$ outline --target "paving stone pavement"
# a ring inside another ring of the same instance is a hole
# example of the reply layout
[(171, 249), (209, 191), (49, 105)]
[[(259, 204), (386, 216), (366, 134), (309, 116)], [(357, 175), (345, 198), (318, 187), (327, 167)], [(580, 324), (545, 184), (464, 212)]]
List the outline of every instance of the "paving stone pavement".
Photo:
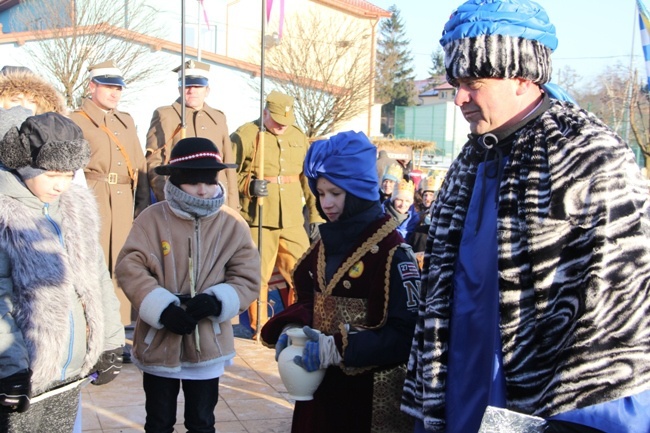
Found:
[[(216, 430), (220, 433), (289, 433), (294, 402), (289, 398), (285, 387), (281, 382), (274, 357), (274, 351), (254, 341), (241, 329), (236, 333), (235, 344), (237, 355), (234, 359), (234, 364), (226, 369), (226, 374), (220, 378), (219, 401), (216, 408)], [(145, 400), (142, 388), (142, 373), (132, 364), (125, 364), (119, 376), (112, 382), (103, 386), (88, 385), (82, 391), (82, 428), (84, 433), (127, 433), (142, 432), (145, 418)], [(181, 389), (177, 411), (177, 421), (175, 432), (182, 433), (186, 432), (183, 423), (183, 397)]]

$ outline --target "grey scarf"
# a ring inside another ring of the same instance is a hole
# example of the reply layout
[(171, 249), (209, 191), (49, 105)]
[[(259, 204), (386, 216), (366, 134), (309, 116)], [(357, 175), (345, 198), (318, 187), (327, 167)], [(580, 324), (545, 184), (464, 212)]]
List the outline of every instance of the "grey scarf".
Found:
[(165, 197), (174, 213), (183, 218), (200, 218), (212, 215), (218, 212), (225, 200), (224, 188), (219, 183), (219, 189), (216, 196), (208, 199), (204, 199), (188, 194), (167, 180), (164, 189)]

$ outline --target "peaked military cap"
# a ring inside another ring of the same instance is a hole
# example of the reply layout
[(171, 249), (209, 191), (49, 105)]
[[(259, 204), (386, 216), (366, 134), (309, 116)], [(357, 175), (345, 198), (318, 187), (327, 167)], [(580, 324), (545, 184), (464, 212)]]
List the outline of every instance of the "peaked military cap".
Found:
[[(185, 86), (196, 86), (205, 87), (209, 85), (209, 75), (210, 65), (208, 64), (193, 60), (185, 61)], [(179, 86), (181, 86), (182, 72), (182, 65), (181, 65), (172, 70), (178, 73)]]
[(126, 87), (125, 81), (124, 81), (121, 70), (116, 65), (112, 59), (104, 62), (94, 65), (88, 67), (89, 75), (90, 80), (103, 85), (118, 85), (124, 88)]

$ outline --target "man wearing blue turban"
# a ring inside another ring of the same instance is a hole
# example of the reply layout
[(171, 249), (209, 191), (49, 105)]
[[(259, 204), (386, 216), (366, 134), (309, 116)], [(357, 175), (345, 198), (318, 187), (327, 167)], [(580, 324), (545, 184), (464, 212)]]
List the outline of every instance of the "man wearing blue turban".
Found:
[(347, 131), (313, 143), (306, 155), (304, 169), (310, 188), (316, 197), (318, 210), (328, 221), (320, 226), (321, 238), (313, 244), (296, 266), (293, 276), (298, 301), (270, 319), (260, 332), (265, 345), (276, 347), (276, 357), (287, 345), (287, 328), (301, 326), (309, 338), (302, 356), (296, 356), (294, 362), (309, 371), (326, 368), (324, 378), (311, 401), (296, 401), (291, 433), (375, 432), (380, 433), (413, 433), (413, 419), (399, 410), (405, 366), (415, 323), (419, 280), (419, 271), (414, 257), (397, 231), (395, 221), (381, 210), (377, 185), (376, 148), (363, 133)]
[[(404, 388), (401, 410), (416, 417), (416, 432), (472, 433), (488, 423), (494, 407), (535, 417), (530, 424), (515, 431), (576, 432), (650, 432), (650, 197), (647, 184), (627, 143), (598, 119), (569, 101), (552, 100), (545, 86), (551, 78), (551, 54), (558, 44), (554, 27), (541, 5), (529, 0), (468, 0), (453, 12), (442, 33), (447, 80), (457, 88), (456, 101), (473, 132), (448, 172), (432, 210), (424, 261), (419, 313)], [(514, 431), (511, 425), (500, 424), (487, 431)]]

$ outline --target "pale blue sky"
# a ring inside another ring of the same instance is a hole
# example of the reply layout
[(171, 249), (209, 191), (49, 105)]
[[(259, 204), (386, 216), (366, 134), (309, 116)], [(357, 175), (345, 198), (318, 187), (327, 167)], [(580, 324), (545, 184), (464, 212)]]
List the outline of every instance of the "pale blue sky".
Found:
[[(633, 67), (638, 68), (640, 79), (645, 79), (645, 69), (640, 41), (635, 0), (537, 0), (545, 8), (551, 21), (555, 25), (559, 43), (552, 57), (554, 70), (570, 65), (581, 77), (583, 83), (603, 72), (606, 66), (620, 64), (627, 68), (630, 64), (631, 54), (633, 54)], [(406, 28), (407, 38), (411, 41), (410, 46), (417, 79), (426, 78), (431, 64), (431, 53), (439, 46), (438, 42), (443, 28), (451, 12), (465, 0), (367, 0), (374, 4), (385, 9), (396, 3)], [(650, 6), (650, 0), (644, 0), (646, 6)]]

